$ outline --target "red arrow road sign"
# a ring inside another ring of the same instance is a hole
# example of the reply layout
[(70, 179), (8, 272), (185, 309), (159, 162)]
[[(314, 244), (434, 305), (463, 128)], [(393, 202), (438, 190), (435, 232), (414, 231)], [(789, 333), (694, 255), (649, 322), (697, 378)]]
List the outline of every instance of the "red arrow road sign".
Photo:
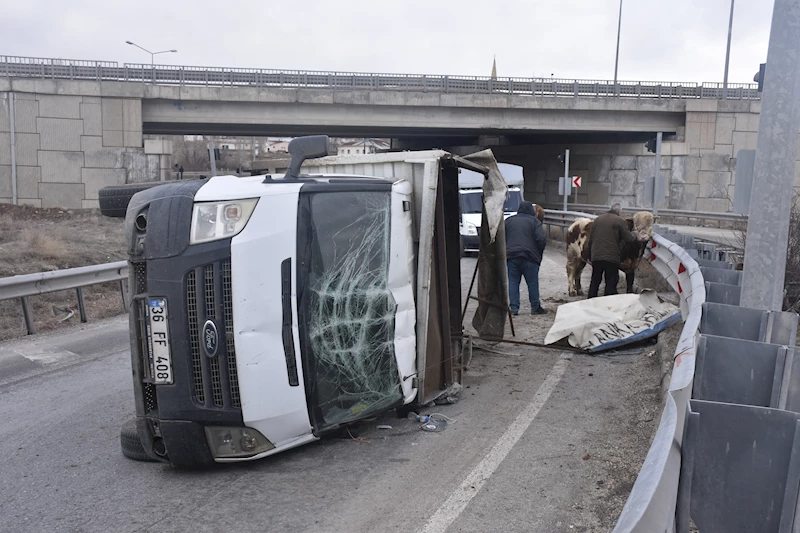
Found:
[(572, 186), (575, 187), (580, 188), (581, 186), (581, 177), (579, 176), (573, 176), (572, 179)]

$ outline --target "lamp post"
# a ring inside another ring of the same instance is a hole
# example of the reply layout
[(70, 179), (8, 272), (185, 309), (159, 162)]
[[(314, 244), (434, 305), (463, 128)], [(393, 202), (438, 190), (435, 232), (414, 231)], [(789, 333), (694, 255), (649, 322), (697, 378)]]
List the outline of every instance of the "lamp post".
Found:
[(723, 99), (727, 98), (728, 78), (728, 74), (730, 53), (731, 43), (732, 27), (734, 12), (734, 0), (731, 0), (730, 16), (729, 21), (727, 43), (726, 55), (724, 72), (723, 87), (723, 93), (722, 97)]
[(616, 47), (615, 64), (614, 77), (614, 85), (615, 95), (617, 92), (617, 86), (618, 68), (619, 52), (621, 29), (622, 1), (622, 0), (620, 0), (619, 7), (618, 30), (617, 40)]
[(126, 44), (134, 46), (142, 50), (151, 55), (151, 67), (153, 78), (153, 84), (155, 81), (154, 58), (155, 55), (166, 53), (175, 53), (178, 51), (174, 49), (160, 51), (156, 52), (152, 52), (141, 46), (131, 41), (126, 41), (125, 40)]

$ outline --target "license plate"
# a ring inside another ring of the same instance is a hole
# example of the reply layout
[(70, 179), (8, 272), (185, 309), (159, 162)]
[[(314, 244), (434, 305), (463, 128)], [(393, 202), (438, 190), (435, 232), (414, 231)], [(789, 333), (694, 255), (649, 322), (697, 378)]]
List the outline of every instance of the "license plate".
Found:
[(148, 299), (148, 309), (150, 336), (150, 340), (152, 355), (152, 371), (151, 376), (155, 384), (172, 384), (173, 380), (168, 331), (168, 315), (166, 299), (160, 298)]

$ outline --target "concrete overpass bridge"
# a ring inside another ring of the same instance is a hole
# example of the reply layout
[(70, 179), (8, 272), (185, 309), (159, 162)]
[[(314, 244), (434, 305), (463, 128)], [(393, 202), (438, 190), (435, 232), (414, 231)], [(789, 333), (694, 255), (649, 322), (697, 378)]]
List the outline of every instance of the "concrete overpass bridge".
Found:
[[(459, 151), (491, 146), (501, 160), (525, 167), (527, 195), (541, 202), (556, 201), (556, 179), (563, 171), (555, 156), (566, 147), (572, 148), (573, 173), (583, 175), (586, 186), (578, 195), (578, 203), (606, 203), (614, 201), (647, 207), (643, 181), (653, 174), (653, 157), (645, 151), (641, 143), (658, 131), (665, 133), (663, 168), (668, 184), (663, 204), (669, 207), (727, 211), (737, 150), (755, 148), (760, 102), (753, 84), (730, 85), (725, 95), (719, 84), (626, 82), (416, 75), (399, 75), (137, 65), (0, 56), (0, 146), (0, 200), (13, 200), (12, 173), (16, 175), (17, 199), (36, 205), (94, 206), (98, 188), (107, 184), (150, 179), (172, 166), (164, 143), (143, 142), (143, 136), (170, 134), (249, 135), (296, 135), (322, 133), (334, 136), (390, 137), (396, 149), (444, 148)], [(15, 142), (10, 140), (14, 116)]]

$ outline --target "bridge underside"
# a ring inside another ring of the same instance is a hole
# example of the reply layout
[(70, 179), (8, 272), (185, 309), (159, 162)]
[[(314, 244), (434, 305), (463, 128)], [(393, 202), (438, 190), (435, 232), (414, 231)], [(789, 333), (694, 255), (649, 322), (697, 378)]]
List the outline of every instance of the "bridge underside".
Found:
[(412, 148), (452, 145), (494, 144), (507, 145), (574, 142), (637, 142), (657, 131), (668, 133), (675, 132), (685, 124), (685, 113), (672, 111), (643, 111), (507, 108), (423, 107), (360, 104), (356, 105), (259, 102), (182, 101), (161, 99), (144, 99), (142, 103), (143, 134), (194, 134), (236, 136), (295, 136), (313, 134), (348, 137), (383, 137), (406, 140)]

